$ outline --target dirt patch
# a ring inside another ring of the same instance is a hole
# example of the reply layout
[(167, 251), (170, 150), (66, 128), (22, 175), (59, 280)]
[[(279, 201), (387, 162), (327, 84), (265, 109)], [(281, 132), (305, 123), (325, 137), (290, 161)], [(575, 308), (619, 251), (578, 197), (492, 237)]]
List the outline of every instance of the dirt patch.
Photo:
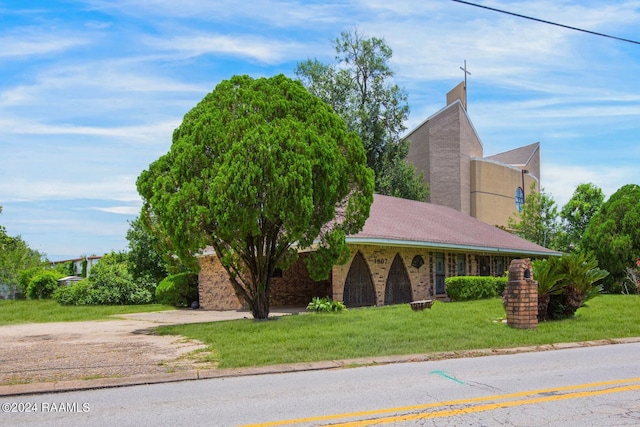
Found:
[(175, 336), (160, 336), (154, 334), (154, 329), (161, 325), (205, 322), (243, 318), (250, 318), (250, 314), (241, 311), (215, 312), (196, 310), (177, 310), (164, 312), (144, 313), (119, 316), (117, 320), (57, 323), (25, 324), (0, 327), (0, 385), (5, 385), (85, 379), (126, 377), (136, 375), (148, 375), (187, 370), (215, 367), (215, 363), (202, 350), (206, 348), (202, 343)]

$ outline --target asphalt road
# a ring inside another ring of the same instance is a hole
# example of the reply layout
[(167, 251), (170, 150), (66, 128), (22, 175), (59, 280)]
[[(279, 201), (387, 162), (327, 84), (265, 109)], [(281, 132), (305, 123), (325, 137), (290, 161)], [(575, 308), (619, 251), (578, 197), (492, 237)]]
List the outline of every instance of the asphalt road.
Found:
[(0, 425), (85, 426), (247, 426), (391, 425), (412, 426), (633, 426), (640, 425), (640, 343), (631, 343), (529, 353), (317, 371), (237, 377), (63, 393), (0, 398)]

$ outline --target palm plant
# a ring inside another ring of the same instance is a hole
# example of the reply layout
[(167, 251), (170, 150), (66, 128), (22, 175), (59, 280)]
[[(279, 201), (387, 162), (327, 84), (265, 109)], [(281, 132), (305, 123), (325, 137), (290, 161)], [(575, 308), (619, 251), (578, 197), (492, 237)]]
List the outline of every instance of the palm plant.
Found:
[(541, 260), (535, 260), (532, 262), (533, 276), (538, 283), (538, 320), (543, 321), (549, 319), (548, 308), (551, 297), (555, 295), (562, 295), (564, 287), (562, 281), (567, 276), (562, 271), (560, 262), (561, 258), (553, 258)]
[(586, 301), (598, 295), (602, 292), (602, 285), (595, 284), (610, 274), (605, 270), (598, 268), (597, 260), (592, 256), (582, 253), (575, 253), (573, 254), (565, 254), (560, 260), (560, 267), (565, 276), (561, 283), (564, 287), (564, 291), (561, 302), (556, 300), (555, 309), (562, 313), (557, 313), (567, 317), (573, 315)]

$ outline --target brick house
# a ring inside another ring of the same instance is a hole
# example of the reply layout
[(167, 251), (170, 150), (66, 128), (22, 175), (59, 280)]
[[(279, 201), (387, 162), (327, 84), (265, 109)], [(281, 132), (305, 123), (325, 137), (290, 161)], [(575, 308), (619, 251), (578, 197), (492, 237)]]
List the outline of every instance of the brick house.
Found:
[[(280, 272), (273, 278), (270, 297), (272, 306), (304, 306), (315, 296), (328, 296), (351, 307), (395, 304), (429, 298), (446, 298), (445, 277), (460, 275), (483, 275), (502, 276), (513, 258), (544, 258), (561, 254), (532, 243), (450, 207), (374, 194), (374, 199), (369, 216), (361, 232), (346, 239), (351, 251), (351, 258), (346, 264), (334, 266), (327, 281), (317, 282), (310, 280), (304, 260), (306, 253), (301, 253), (298, 261), (288, 271)], [(245, 308), (234, 292), (226, 273), (214, 253), (206, 252), (199, 257), (200, 268), (199, 279), (200, 304), (203, 309), (232, 310)]]

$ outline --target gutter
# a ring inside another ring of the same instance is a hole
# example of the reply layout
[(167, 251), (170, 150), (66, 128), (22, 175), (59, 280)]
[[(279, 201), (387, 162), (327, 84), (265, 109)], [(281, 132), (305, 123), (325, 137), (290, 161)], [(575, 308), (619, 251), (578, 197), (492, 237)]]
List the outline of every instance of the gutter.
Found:
[(549, 250), (543, 251), (502, 248), (479, 246), (458, 244), (446, 243), (422, 242), (403, 240), (399, 240), (380, 238), (368, 238), (346, 237), (345, 242), (351, 244), (374, 245), (395, 246), (448, 249), (469, 251), (505, 254), (540, 255), (541, 256), (562, 256), (563, 253)]

